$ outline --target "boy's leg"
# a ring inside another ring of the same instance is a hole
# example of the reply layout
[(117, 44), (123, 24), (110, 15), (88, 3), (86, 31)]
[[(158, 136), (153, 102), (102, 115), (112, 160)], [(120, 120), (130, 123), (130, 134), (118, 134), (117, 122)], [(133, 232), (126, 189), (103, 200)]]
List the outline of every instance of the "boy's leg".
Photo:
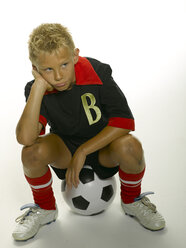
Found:
[(31, 187), (33, 194), (35, 203), (44, 209), (50, 210), (55, 208), (55, 200), (52, 189), (52, 176), (48, 164), (51, 164), (59, 168), (67, 168), (69, 163), (71, 159), (71, 154), (67, 147), (61, 139), (61, 138), (54, 134), (49, 134), (38, 138), (35, 144), (29, 147), (24, 147), (22, 153), (22, 159), (25, 176), (27, 180)]
[(104, 148), (100, 150), (99, 155), (99, 160), (102, 165), (106, 167), (111, 167), (111, 168), (116, 166), (119, 164), (120, 168), (127, 173), (129, 173), (134, 174), (139, 173), (144, 170), (145, 166), (143, 151), (142, 147), (139, 141), (133, 136), (129, 134), (124, 136), (123, 136), (115, 140), (110, 144)]
[(165, 226), (165, 222), (163, 218), (156, 210), (155, 206), (145, 197), (142, 199), (137, 200), (141, 192), (141, 182), (144, 174), (145, 168), (145, 163), (143, 151), (142, 147), (139, 141), (131, 135), (126, 135), (115, 140), (111, 144), (99, 151), (99, 160), (102, 165), (106, 167), (114, 167), (119, 165), (119, 174), (121, 185), (121, 200), (122, 206), (126, 214), (137, 217), (140, 223), (149, 229), (154, 230), (160, 230)]
[(48, 164), (51, 164), (56, 167), (62, 169), (67, 168), (69, 163), (71, 159), (71, 154), (61, 138), (54, 134), (50, 134), (45, 136), (39, 137), (35, 143), (31, 146), (23, 148), (22, 153), (23, 171), (24, 169), (25, 176), (31, 188), (33, 193), (34, 199), (36, 205), (30, 206), (29, 205), (30, 209), (20, 218), (18, 218), (18, 224), (13, 232), (13, 236), (15, 240), (26, 240), (34, 236), (39, 230), (40, 226), (44, 225), (53, 221), (57, 218), (57, 211), (54, 197), (52, 187), (52, 176)]
[(65, 144), (60, 137), (55, 134), (49, 134), (47, 135), (38, 137), (34, 145), (28, 147), (24, 147), (22, 151), (22, 157), (23, 167), (25, 175), (26, 175), (32, 178), (39, 177), (43, 175), (47, 172), (48, 166), (48, 164), (52, 164), (54, 167), (63, 169), (67, 168), (72, 157), (71, 153)]

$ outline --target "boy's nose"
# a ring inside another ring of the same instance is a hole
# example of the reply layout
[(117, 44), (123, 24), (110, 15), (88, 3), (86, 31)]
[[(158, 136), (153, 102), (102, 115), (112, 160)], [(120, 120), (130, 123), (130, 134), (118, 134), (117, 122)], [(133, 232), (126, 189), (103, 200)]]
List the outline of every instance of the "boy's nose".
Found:
[(62, 72), (58, 71), (55, 71), (54, 76), (56, 81), (60, 81), (63, 77)]

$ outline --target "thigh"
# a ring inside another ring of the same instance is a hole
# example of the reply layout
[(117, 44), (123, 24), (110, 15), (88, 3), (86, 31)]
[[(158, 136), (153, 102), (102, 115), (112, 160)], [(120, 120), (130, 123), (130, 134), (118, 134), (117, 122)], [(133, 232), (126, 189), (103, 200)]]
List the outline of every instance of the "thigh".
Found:
[(68, 166), (70, 162), (72, 157), (71, 153), (68, 148), (65, 144), (63, 140), (58, 135), (54, 134), (46, 134), (48, 135), (38, 137), (37, 142), (36, 142), (39, 147), (39, 149), (43, 155), (42, 158), (47, 164), (51, 164), (54, 167), (62, 169), (68, 168)]
[(118, 166), (111, 168), (107, 167), (109, 166), (104, 166), (100, 164), (99, 159), (99, 151), (96, 151), (96, 152), (89, 154), (86, 159), (85, 164), (86, 165), (90, 165), (94, 171), (100, 179), (104, 179), (109, 178), (113, 176), (117, 173), (119, 168)]
[(122, 136), (118, 138), (112, 142), (107, 146), (100, 150), (99, 155), (99, 160), (102, 165), (106, 167), (114, 167), (120, 164), (125, 164), (129, 165), (134, 164), (134, 165), (143, 163), (144, 165), (144, 161), (143, 150), (141, 144), (135, 137), (130, 134), (127, 135), (123, 136)]
[[(125, 147), (128, 146), (129, 140), (134, 138), (133, 137), (131, 134), (127, 134), (129, 135), (122, 136), (118, 138), (105, 147), (100, 150), (99, 153), (99, 161), (103, 166), (111, 168), (115, 167), (119, 165), (118, 152)], [(123, 150), (122, 153), (124, 156)]]
[(105, 167), (112, 168), (116, 167), (120, 164), (117, 163), (119, 162), (114, 160), (112, 155), (111, 154), (110, 146), (109, 145), (103, 148), (99, 151), (99, 156), (98, 154), (99, 162), (100, 164)]

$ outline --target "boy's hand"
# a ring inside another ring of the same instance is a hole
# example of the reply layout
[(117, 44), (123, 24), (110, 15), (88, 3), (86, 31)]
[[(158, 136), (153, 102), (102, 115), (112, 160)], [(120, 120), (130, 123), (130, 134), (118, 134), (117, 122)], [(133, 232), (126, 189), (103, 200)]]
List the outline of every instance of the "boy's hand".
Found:
[(77, 150), (74, 155), (71, 161), (69, 168), (67, 169), (66, 176), (66, 180), (67, 186), (70, 190), (72, 188), (72, 184), (76, 189), (78, 187), (79, 181), (79, 174), (84, 165), (84, 163), (86, 159), (86, 155), (84, 155), (82, 151)]
[(37, 70), (33, 67), (32, 73), (35, 79), (35, 83), (40, 85), (45, 88), (46, 91), (52, 91), (54, 89), (53, 86), (48, 83)]

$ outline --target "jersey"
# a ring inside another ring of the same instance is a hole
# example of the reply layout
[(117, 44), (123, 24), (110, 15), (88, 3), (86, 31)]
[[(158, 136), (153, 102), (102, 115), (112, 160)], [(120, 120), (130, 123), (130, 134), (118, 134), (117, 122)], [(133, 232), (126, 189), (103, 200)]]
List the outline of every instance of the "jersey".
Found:
[[(112, 76), (112, 70), (110, 66), (92, 58), (86, 57), (80, 57), (76, 65), (75, 63), (75, 70), (76, 82), (70, 90), (60, 91), (55, 90), (50, 92), (46, 92), (43, 98), (41, 106), (39, 121), (43, 126), (41, 134), (44, 134), (47, 123), (50, 127), (50, 132), (66, 138), (77, 144), (78, 146), (95, 136), (106, 126), (111, 126), (130, 130), (134, 131), (134, 118), (123, 93), (114, 80)], [(25, 88), (26, 101), (28, 99), (31, 88), (35, 80), (28, 82)]]

